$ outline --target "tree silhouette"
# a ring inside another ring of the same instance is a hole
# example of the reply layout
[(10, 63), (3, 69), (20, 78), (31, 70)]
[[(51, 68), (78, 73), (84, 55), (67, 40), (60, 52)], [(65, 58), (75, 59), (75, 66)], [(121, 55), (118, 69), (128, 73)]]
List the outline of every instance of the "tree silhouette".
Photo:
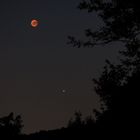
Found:
[(75, 37), (69, 36), (69, 44), (71, 44), (75, 47), (92, 47), (96, 46), (101, 45), (103, 46), (113, 42), (120, 42), (124, 45), (124, 50), (119, 52), (123, 57), (118, 65), (113, 64), (108, 60), (106, 60), (106, 64), (101, 75), (99, 79), (93, 79), (96, 93), (100, 96), (100, 99), (102, 104), (102, 112), (95, 110), (94, 111), (96, 115), (97, 121), (98, 126), (106, 133), (111, 132), (118, 134), (124, 133), (124, 130), (132, 130), (132, 129), (138, 120), (137, 116), (139, 108), (138, 98), (138, 94), (140, 91), (139, 86), (140, 80), (140, 37), (139, 39), (140, 31), (140, 17), (139, 0), (83, 0), (78, 7), (81, 9), (87, 10), (89, 12), (96, 12), (97, 14), (102, 20), (105, 24), (100, 29), (96, 31), (92, 31), (91, 29), (86, 29), (85, 34), (87, 39), (83, 41), (79, 39), (78, 41)]
[(68, 123), (68, 127), (71, 128), (76, 128), (81, 127), (85, 124), (84, 123), (82, 119), (82, 115), (80, 111), (79, 112), (75, 112), (74, 116), (75, 114), (75, 118), (74, 119), (70, 119)]
[(10, 115), (0, 118), (0, 135), (1, 139), (3, 136), (6, 140), (6, 138), (16, 137), (20, 135), (21, 134), (21, 130), (23, 126), (22, 123), (21, 116), (19, 115), (15, 117), (14, 118), (14, 114), (12, 113), (8, 114)]
[(82, 128), (87, 127), (85, 128), (95, 127), (95, 119), (91, 116), (87, 116), (87, 117), (83, 119), (82, 117), (82, 113), (79, 111), (77, 112), (75, 112), (74, 117), (75, 118), (71, 118), (68, 123), (68, 128), (72, 128), (77, 129), (78, 128)]
[(139, 14), (140, 10), (138, 5), (139, 1), (137, 0), (122, 0), (124, 1), (118, 0), (83, 0), (78, 7), (81, 9), (84, 9), (88, 11), (88, 12), (92, 12), (95, 11), (100, 18), (101, 18), (104, 23), (104, 26), (99, 29), (101, 30), (95, 31), (90, 30), (92, 29), (87, 29), (86, 31), (87, 41), (82, 42), (78, 41), (77, 42), (74, 38), (70, 38), (73, 40), (71, 40), (74, 44), (72, 45), (79, 46), (80, 43), (80, 45), (92, 47), (99, 44), (105, 44), (114, 41), (119, 41), (129, 44), (127, 43), (133, 41), (139, 36), (140, 30), (140, 16)]

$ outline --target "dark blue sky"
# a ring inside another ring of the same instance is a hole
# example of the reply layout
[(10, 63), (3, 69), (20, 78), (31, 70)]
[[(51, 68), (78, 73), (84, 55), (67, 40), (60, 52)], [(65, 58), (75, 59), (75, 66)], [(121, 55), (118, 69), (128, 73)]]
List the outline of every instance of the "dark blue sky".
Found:
[[(69, 119), (72, 117), (75, 110), (81, 110), (85, 116), (92, 113), (92, 109), (98, 106), (98, 99), (93, 90), (92, 78), (97, 76), (101, 73), (105, 58), (107, 58), (115, 60), (117, 49), (114, 47), (101, 47), (90, 49), (79, 49), (70, 47), (66, 44), (68, 35), (73, 35), (84, 39), (83, 33), (84, 29), (91, 28), (96, 29), (101, 25), (101, 21), (97, 18), (95, 14), (88, 14), (84, 11), (81, 11), (76, 8), (80, 0), (5, 0), (1, 0), (0, 3), (0, 116), (4, 116), (12, 111), (17, 114), (21, 114), (24, 121), (24, 132), (33, 132), (42, 129), (52, 129), (61, 127), (66, 125)], [(36, 29), (31, 28), (30, 23), (34, 18), (39, 20), (39, 25)], [(63, 89), (67, 91), (64, 95), (62, 92)]]

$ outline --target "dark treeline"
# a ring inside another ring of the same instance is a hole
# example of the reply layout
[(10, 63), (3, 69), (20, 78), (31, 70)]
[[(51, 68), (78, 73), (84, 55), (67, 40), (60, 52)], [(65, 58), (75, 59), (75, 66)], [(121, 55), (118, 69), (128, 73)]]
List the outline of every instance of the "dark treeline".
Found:
[(82, 10), (86, 10), (90, 13), (91, 12), (96, 12), (99, 17), (103, 20), (104, 26), (97, 31), (93, 31), (90, 29), (85, 30), (87, 40), (82, 40), (74, 38), (76, 37), (69, 36), (69, 42), (72, 46), (77, 47), (86, 47), (103, 46), (115, 42), (121, 42), (125, 49), (119, 52), (121, 57), (119, 64), (112, 64), (111, 60), (106, 60), (106, 63), (101, 75), (98, 79), (93, 79), (95, 91), (99, 95), (101, 104), (101, 112), (95, 109), (93, 112), (96, 117), (94, 118), (89, 116), (85, 119), (82, 119), (82, 115), (80, 112), (76, 112), (74, 118), (69, 121), (67, 127), (55, 130), (49, 131), (41, 131), (37, 133), (26, 135), (22, 134), (21, 131), (23, 126), (22, 121), (20, 116), (14, 117), (12, 113), (6, 117), (0, 118), (0, 138), (8, 138), (23, 139), (31, 140), (46, 139), (50, 140), (59, 139), (101, 139), (99, 138), (106, 139), (104, 138), (113, 139), (120, 139), (128, 137), (133, 134), (134, 138), (133, 130), (136, 134), (137, 130), (139, 109), (139, 100), (138, 95), (140, 92), (140, 42), (139, 33), (140, 35), (140, 15), (139, 0), (83, 0), (78, 7)]
[(84, 139), (91, 138), (100, 137), (100, 135), (99, 136), (96, 134), (100, 134), (98, 132), (100, 132), (98, 126), (93, 118), (94, 117), (89, 116), (84, 119), (82, 119), (82, 114), (79, 112), (75, 112), (73, 119), (70, 119), (68, 123), (67, 127), (63, 127), (59, 129), (50, 130), (46, 131), (45, 130), (30, 134), (23, 134), (22, 131), (23, 126), (22, 121), (20, 116), (14, 117), (14, 114), (12, 113), (11, 112), (8, 116), (0, 118), (0, 138), (5, 139), (11, 139), (32, 140), (37, 140), (41, 139), (43, 140), (48, 139), (48, 140), (67, 139), (79, 139), (86, 138)]

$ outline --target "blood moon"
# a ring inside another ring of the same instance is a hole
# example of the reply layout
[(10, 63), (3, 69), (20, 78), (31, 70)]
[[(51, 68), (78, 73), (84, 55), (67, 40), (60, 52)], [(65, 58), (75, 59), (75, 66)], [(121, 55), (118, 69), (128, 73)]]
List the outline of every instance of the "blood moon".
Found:
[(36, 27), (38, 26), (39, 22), (38, 20), (34, 19), (32, 20), (31, 21), (31, 26), (35, 28)]

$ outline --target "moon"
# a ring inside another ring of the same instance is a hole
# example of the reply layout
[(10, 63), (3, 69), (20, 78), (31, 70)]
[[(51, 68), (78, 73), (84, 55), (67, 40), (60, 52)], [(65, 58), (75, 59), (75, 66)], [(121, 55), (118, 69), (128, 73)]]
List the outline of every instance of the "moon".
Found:
[(36, 27), (37, 27), (39, 23), (38, 20), (34, 19), (31, 21), (31, 26), (35, 28)]

